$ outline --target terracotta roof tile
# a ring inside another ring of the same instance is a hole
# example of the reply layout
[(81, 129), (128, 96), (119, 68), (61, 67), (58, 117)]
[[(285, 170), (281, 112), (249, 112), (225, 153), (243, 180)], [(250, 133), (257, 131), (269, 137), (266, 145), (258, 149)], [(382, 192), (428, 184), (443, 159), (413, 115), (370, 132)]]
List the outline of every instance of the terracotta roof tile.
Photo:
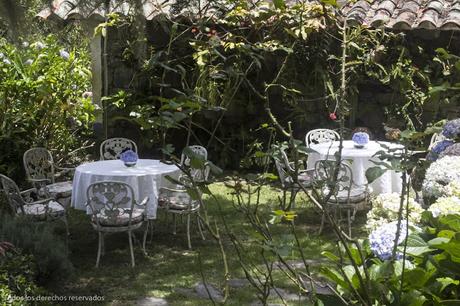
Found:
[(422, 29), (460, 30), (460, 0), (375, 0), (368, 3), (365, 1), (359, 1), (353, 4), (346, 5), (343, 10), (351, 24), (356, 23), (369, 27), (384, 27), (403, 30)]
[[(138, 10), (147, 20), (151, 20), (159, 15), (190, 15), (197, 16), (204, 15), (209, 16), (214, 14), (217, 8), (212, 1), (206, 0), (187, 1), (179, 0), (139, 0), (140, 9)], [(54, 0), (50, 8), (46, 8), (36, 15), (43, 19), (49, 19), (59, 21), (65, 21), (75, 19), (90, 19), (103, 20), (105, 15), (105, 10), (101, 0), (86, 1), (78, 0)], [(134, 11), (135, 7), (126, 0), (110, 0), (110, 6), (109, 11), (115, 13), (126, 15)], [(259, 2), (257, 0), (248, 0), (249, 3)], [(288, 3), (298, 2), (296, 0), (289, 0)]]
[[(405, 30), (422, 29), (460, 30), (460, 0), (360, 0), (356, 2), (347, 4), (342, 8), (342, 12), (347, 16), (350, 24), (360, 24), (367, 27), (382, 27)], [(63, 21), (75, 19), (88, 19), (103, 20), (104, 12), (103, 6), (97, 4), (102, 1), (62, 0), (54, 0), (52, 7), (42, 11), (37, 15), (44, 19)], [(142, 13), (148, 21), (161, 14), (174, 15), (206, 15), (213, 14), (217, 11), (209, 5), (210, 0), (199, 0), (200, 5), (189, 5), (184, 8), (180, 4), (188, 1), (170, 0), (140, 0)], [(124, 0), (110, 0), (110, 11), (127, 15), (133, 8)], [(299, 0), (287, 0), (289, 5)], [(248, 0), (253, 3), (260, 0)], [(346, 2), (339, 0), (339, 3)]]

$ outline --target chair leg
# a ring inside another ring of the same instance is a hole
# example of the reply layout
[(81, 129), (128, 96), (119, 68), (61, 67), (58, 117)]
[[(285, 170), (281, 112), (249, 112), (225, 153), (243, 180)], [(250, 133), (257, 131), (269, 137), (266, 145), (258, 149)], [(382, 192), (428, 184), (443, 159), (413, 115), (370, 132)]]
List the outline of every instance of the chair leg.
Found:
[(146, 228), (144, 232), (143, 240), (143, 244), (142, 246), (144, 254), (145, 255), (147, 256), (146, 247), (146, 243), (147, 235), (149, 230), (150, 222), (151, 221), (147, 220)]
[(287, 193), (286, 189), (283, 189), (283, 194), (282, 205), (282, 209), (285, 209), (286, 207), (286, 201)]
[(153, 240), (153, 233), (154, 235), (153, 226), (154, 228), (153, 222), (152, 220), (148, 220), (149, 225), (150, 229), (150, 241), (149, 243), (151, 244)]
[(294, 189), (291, 189), (290, 201), (288, 205), (288, 209), (294, 209), (295, 207), (295, 200), (298, 190), (297, 190), (293, 188)]
[[(321, 234), (324, 226), (325, 220), (325, 211), (324, 211), (323, 211), (321, 221), (319, 232), (318, 234)], [(323, 208), (323, 210), (324, 210), (327, 208)]]
[(201, 224), (201, 220), (198, 214), (197, 213), (196, 218), (198, 227), (200, 235), (201, 235), (202, 240), (206, 240), (205, 239), (202, 229)]
[(101, 256), (104, 256), (105, 254), (105, 238), (104, 233), (101, 233)]
[(350, 209), (347, 209), (347, 213), (348, 225), (348, 232), (350, 239), (351, 237), (351, 218)]
[(96, 268), (100, 267), (99, 266), (100, 258), (101, 254), (102, 242), (102, 233), (100, 232), (98, 232), (98, 248), (96, 264)]
[(176, 214), (173, 214), (173, 234), (176, 235)]
[(130, 248), (131, 258), (132, 267), (136, 266), (135, 265), (133, 249), (132, 239), (132, 235), (131, 231), (128, 231), (129, 244)]
[(191, 245), (190, 230), (190, 214), (187, 214), (187, 232), (188, 248), (191, 249), (192, 249)]
[(65, 214), (63, 218), (62, 219), (63, 223), (64, 222), (66, 228), (66, 232), (67, 236), (70, 236), (69, 225), (68, 226), (67, 214)]

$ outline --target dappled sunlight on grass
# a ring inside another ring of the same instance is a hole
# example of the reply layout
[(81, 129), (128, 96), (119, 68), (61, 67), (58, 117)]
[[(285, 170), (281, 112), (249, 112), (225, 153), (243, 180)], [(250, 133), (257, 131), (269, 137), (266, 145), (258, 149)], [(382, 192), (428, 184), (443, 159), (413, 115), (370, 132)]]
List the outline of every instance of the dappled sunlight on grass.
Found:
[[(97, 250), (97, 234), (91, 227), (88, 216), (79, 211), (72, 210), (70, 214), (72, 236), (70, 240), (71, 259), (78, 271), (65, 285), (55, 284), (52, 289), (58, 293), (81, 295), (97, 294), (104, 295), (107, 301), (117, 301), (114, 305), (147, 296), (164, 297), (173, 305), (207, 305), (211, 303), (191, 296), (184, 296), (180, 289), (192, 289), (196, 283), (202, 281), (198, 255), (200, 253), (203, 272), (207, 281), (220, 287), (224, 280), (222, 257), (218, 245), (212, 238), (210, 234), (205, 232), (206, 241), (202, 241), (199, 236), (196, 224), (192, 223), (192, 250), (187, 249), (185, 225), (178, 217), (177, 235), (172, 235), (172, 227), (167, 225), (164, 214), (159, 214), (159, 220), (155, 221), (154, 234), (150, 243), (150, 235), (147, 240), (147, 256), (143, 255), (138, 242), (134, 243), (135, 251), (136, 267), (131, 269), (127, 233), (106, 236), (106, 254), (102, 257), (100, 268), (94, 268)], [(232, 201), (231, 190), (222, 183), (216, 183), (209, 187), (215, 197), (206, 196), (205, 202), (210, 216), (223, 228), (218, 212), (218, 203), (222, 210), (223, 216), (231, 231), (240, 241), (245, 251), (244, 258), (261, 266), (263, 262), (260, 257), (261, 245), (257, 235), (253, 231), (243, 212), (239, 211)], [(307, 261), (321, 259), (321, 251), (335, 249), (334, 234), (326, 230), (320, 237), (316, 233), (322, 216), (309, 205), (306, 195), (298, 194), (294, 211), (298, 214), (295, 229)], [(300, 260), (300, 254), (293, 238), (290, 225), (282, 223), (269, 226), (274, 242), (283, 249), (286, 260)], [(279, 209), (278, 197), (282, 197), (282, 191), (270, 186), (263, 186), (260, 195), (259, 216), (264, 220), (269, 220), (273, 210)], [(254, 289), (248, 286), (239, 289), (232, 288), (228, 304), (233, 305), (249, 304), (257, 300)], [(229, 262), (230, 278), (244, 278), (237, 256), (228, 237), (224, 234), (223, 238)], [(289, 288), (289, 282), (276, 270), (277, 286)], [(136, 237), (141, 240), (142, 232), (137, 232)]]

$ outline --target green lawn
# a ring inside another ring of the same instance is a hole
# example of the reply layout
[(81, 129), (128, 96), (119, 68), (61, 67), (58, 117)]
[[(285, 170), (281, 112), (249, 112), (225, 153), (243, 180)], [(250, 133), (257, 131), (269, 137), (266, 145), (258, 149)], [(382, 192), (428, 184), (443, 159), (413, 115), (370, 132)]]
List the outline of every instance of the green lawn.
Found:
[[(88, 216), (84, 212), (71, 210), (70, 217), (71, 237), (69, 243), (71, 260), (77, 271), (66, 283), (52, 284), (49, 289), (57, 294), (74, 295), (100, 295), (105, 297), (106, 304), (122, 305), (131, 304), (140, 297), (151, 296), (165, 298), (170, 305), (210, 305), (211, 301), (185, 296), (179, 288), (193, 288), (196, 283), (202, 281), (198, 256), (202, 258), (202, 269), (208, 282), (220, 287), (223, 282), (223, 264), (218, 244), (207, 234), (207, 240), (201, 241), (195, 223), (192, 228), (192, 242), (193, 250), (187, 250), (185, 224), (179, 224), (177, 235), (173, 235), (171, 229), (167, 226), (163, 213), (155, 223), (154, 235), (151, 242), (147, 244), (148, 256), (144, 256), (138, 244), (135, 251), (136, 268), (130, 268), (130, 260), (127, 233), (109, 235), (106, 239), (106, 252), (98, 269), (94, 268), (97, 250), (97, 235), (90, 225)], [(320, 259), (322, 250), (333, 250), (335, 246), (334, 237), (328, 227), (320, 237), (317, 232), (321, 216), (310, 206), (304, 197), (298, 196), (296, 209), (298, 216), (296, 220), (297, 232), (307, 259)], [(262, 264), (258, 249), (254, 245), (249, 224), (241, 213), (232, 205), (232, 196), (229, 189), (221, 183), (216, 183), (211, 186), (211, 191), (217, 196), (230, 229), (241, 241), (246, 249), (245, 256)], [(232, 289), (227, 305), (249, 305), (257, 300), (254, 288), (248, 287)], [(261, 194), (262, 213), (268, 218), (271, 210), (276, 209), (277, 198), (283, 194), (277, 189), (270, 187), (264, 187)], [(229, 239), (224, 240), (232, 278), (245, 278)], [(288, 225), (283, 224), (270, 226), (275, 241), (285, 238), (289, 231)], [(281, 273), (277, 272), (277, 287), (294, 290)], [(209, 214), (216, 219), (217, 209), (213, 199), (206, 198)], [(298, 252), (292, 251), (287, 259), (298, 259)], [(359, 222), (355, 227), (360, 228)], [(331, 301), (331, 305), (337, 304)]]

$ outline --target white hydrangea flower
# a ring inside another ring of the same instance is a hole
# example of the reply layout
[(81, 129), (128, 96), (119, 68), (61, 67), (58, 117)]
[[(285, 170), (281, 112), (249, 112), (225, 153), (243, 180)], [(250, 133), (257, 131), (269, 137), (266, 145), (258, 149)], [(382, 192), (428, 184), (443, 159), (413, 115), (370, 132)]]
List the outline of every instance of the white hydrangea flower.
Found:
[(46, 47), (44, 43), (40, 42), (36, 42), (35, 45), (36, 48), (40, 50), (44, 49)]
[(460, 198), (460, 181), (455, 180), (453, 181), (452, 181), (444, 188), (446, 192), (444, 196), (447, 197), (453, 196), (458, 197)]
[(29, 42), (25, 41), (22, 43), (23, 48), (24, 47), (25, 48), (29, 47)]
[(439, 198), (436, 202), (429, 207), (428, 210), (432, 213), (433, 217), (445, 216), (447, 215), (456, 214), (460, 215), (460, 198), (459, 198), (455, 196), (450, 196), (448, 197), (443, 197)]
[[(454, 181), (460, 182), (460, 156), (446, 156), (429, 165), (431, 166), (427, 170), (423, 184), (423, 190), (424, 194), (428, 196), (437, 198), (445, 195), (449, 193), (452, 186), (450, 188), (448, 184)], [(456, 190), (458, 190), (458, 185), (453, 185)]]
[[(367, 221), (365, 226), (367, 230), (372, 231), (381, 226), (387, 223), (398, 220), (398, 214), (400, 206), (400, 202), (401, 198), (399, 193), (385, 193), (377, 196), (372, 202), (372, 209), (368, 212), (367, 217)], [(408, 218), (410, 223), (414, 224), (418, 224), (420, 222), (421, 216), (424, 210), (413, 198), (409, 198), (408, 201), (409, 214)], [(404, 203), (403, 215), (405, 218), (406, 214), (406, 209), (407, 202)], [(407, 199), (405, 197), (405, 202)]]

